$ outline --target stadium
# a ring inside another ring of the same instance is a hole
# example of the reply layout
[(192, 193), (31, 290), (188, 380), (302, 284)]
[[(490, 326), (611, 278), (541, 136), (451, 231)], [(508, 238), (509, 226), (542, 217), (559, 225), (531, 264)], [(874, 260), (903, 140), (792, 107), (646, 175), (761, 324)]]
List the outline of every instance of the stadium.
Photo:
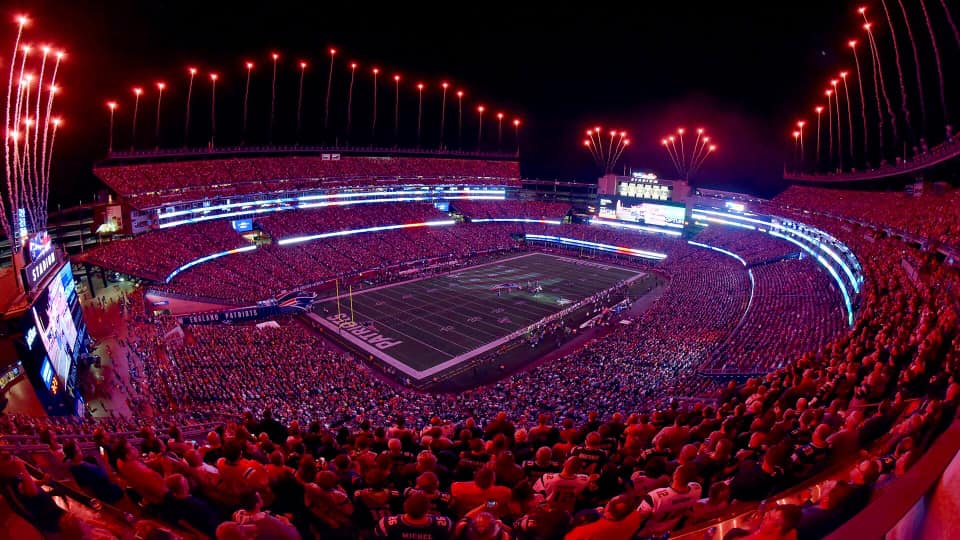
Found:
[[(98, 181), (93, 203), (50, 211), (58, 180), (49, 178), (60, 117), (52, 116), (62, 53), (29, 56), (30, 19), (16, 19), (8, 96), (2, 285), (4, 331), (0, 337), (0, 521), (17, 538), (621, 539), (648, 538), (948, 538), (955, 529), (955, 479), (960, 466), (960, 160), (947, 109), (960, 103), (945, 91), (960, 72), (960, 42), (949, 31), (957, 7), (926, 1), (891, 19), (887, 3), (851, 10), (864, 24), (874, 78), (840, 74), (811, 118), (791, 121), (779, 191), (771, 196), (707, 187), (719, 144), (706, 129), (675, 128), (655, 145), (676, 174), (618, 169), (643, 130), (587, 126), (581, 157), (595, 162), (594, 177), (560, 181), (526, 176), (529, 120), (471, 100), (465, 120), (460, 86), (437, 81), (434, 116), (424, 117), (424, 85), (402, 102), (400, 75), (382, 80), (381, 127), (377, 123), (379, 67), (372, 70), (372, 112), (353, 104), (357, 64), (343, 61), (334, 47), (317, 55), (329, 63), (323, 118), (301, 117), (307, 62), (300, 62), (296, 117), (275, 122), (278, 54), (273, 52), (270, 115), (262, 145), (247, 124), (253, 62), (233, 75), (247, 85), (224, 102), (241, 112), (236, 133), (217, 125), (219, 71), (201, 75), (209, 106), (191, 102), (197, 68), (186, 68), (183, 102), (162, 100), (174, 83), (158, 82), (153, 95), (139, 87), (121, 104), (107, 96), (104, 148), (85, 166)], [(899, 48), (895, 65), (876, 48), (906, 46), (905, 31), (928, 32), (937, 51), (936, 70), (917, 59), (916, 77), (941, 89), (905, 86)], [(132, 107), (130, 140), (114, 135), (117, 112)], [(153, 140), (137, 133), (138, 113), (156, 116)], [(903, 111), (895, 111), (881, 80), (883, 67)], [(951, 23), (921, 25), (929, 7)], [(274, 142), (288, 127), (292, 144)]]

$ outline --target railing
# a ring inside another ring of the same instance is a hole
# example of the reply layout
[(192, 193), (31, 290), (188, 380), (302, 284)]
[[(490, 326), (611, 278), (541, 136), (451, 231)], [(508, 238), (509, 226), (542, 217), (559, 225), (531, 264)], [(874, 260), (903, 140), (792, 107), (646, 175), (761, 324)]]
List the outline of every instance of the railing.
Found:
[(953, 159), (960, 155), (960, 138), (954, 138), (934, 147), (923, 153), (895, 165), (888, 165), (866, 171), (853, 171), (834, 173), (806, 173), (784, 170), (784, 180), (835, 183), (876, 180), (898, 176), (920, 171)]

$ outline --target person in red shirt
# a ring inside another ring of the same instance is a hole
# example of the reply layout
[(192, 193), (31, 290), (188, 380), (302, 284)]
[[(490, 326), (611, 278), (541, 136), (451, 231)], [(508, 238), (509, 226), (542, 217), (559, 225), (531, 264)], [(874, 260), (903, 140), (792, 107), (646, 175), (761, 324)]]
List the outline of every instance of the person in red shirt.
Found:
[(509, 501), (511, 496), (511, 490), (507, 487), (495, 485), (496, 476), (494, 471), (486, 466), (476, 472), (473, 482), (454, 482), (451, 487), (452, 503), (452, 509), (455, 515), (462, 516), (468, 512), (490, 501), (494, 501), (503, 508)]

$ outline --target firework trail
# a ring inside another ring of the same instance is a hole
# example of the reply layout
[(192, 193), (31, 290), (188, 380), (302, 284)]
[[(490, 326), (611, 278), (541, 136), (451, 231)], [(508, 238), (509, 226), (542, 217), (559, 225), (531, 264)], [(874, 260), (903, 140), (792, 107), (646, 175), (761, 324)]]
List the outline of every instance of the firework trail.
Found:
[(869, 152), (869, 147), (868, 124), (866, 108), (867, 108), (866, 100), (862, 76), (861, 66), (859, 60), (859, 56), (856, 49), (857, 41), (853, 40), (849, 42), (854, 55), (861, 106), (861, 112), (863, 128), (864, 148), (864, 153), (865, 159)]
[(917, 83), (919, 100), (921, 112), (921, 133), (925, 133), (927, 128), (927, 113), (921, 70), (920, 58), (915, 38), (910, 23), (908, 14), (902, 0), (898, 0), (898, 4), (905, 22), (908, 37), (910, 41), (914, 60), (915, 72)]
[(958, 46), (960, 48), (960, 31), (957, 26), (953, 19), (945, 0), (940, 0), (941, 5), (945, 13), (946, 18), (951, 28)]
[(949, 117), (945, 94), (944, 78), (939, 49), (937, 44), (933, 26), (924, 0), (918, 0), (924, 15), (926, 24), (931, 41), (937, 68), (937, 72), (939, 81), (939, 88), (941, 105), (945, 124), (949, 123)]
[(886, 0), (881, 0), (882, 7), (891, 33), (891, 39), (893, 46), (901, 94), (901, 108), (910, 137), (914, 139), (914, 131), (908, 105), (908, 99), (901, 58), (896, 32), (890, 12), (888, 8)]

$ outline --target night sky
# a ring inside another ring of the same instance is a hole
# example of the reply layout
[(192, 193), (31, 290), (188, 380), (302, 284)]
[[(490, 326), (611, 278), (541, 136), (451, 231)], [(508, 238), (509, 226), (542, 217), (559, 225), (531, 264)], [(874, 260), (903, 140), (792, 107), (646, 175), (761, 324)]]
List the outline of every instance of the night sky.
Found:
[[(851, 3), (823, 0), (796, 2), (636, 2), (629, 8), (583, 3), (578, 9), (450, 2), (433, 6), (406, 2), (380, 8), (368, 3), (313, 3), (311, 8), (276, 1), (256, 7), (200, 2), (37, 2), (3, 8), (10, 17), (24, 11), (34, 19), (28, 42), (52, 41), (69, 51), (58, 80), (65, 91), (57, 100), (67, 125), (59, 135), (50, 207), (89, 199), (101, 185), (90, 174), (92, 162), (105, 156), (108, 118), (105, 100), (119, 100), (115, 148), (129, 148), (133, 85), (145, 86), (138, 123), (138, 147), (154, 147), (155, 81), (165, 81), (161, 145), (182, 146), (187, 65), (200, 67), (193, 100), (192, 145), (202, 145), (209, 135), (210, 71), (218, 71), (217, 106), (218, 146), (239, 143), (245, 59), (256, 62), (250, 100), (249, 144), (265, 143), (270, 105), (270, 51), (281, 53), (275, 143), (294, 143), (299, 59), (308, 61), (301, 142), (320, 143), (330, 46), (338, 48), (331, 105), (331, 132), (342, 138), (350, 60), (359, 62), (354, 97), (354, 143), (370, 143), (371, 66), (380, 66), (378, 142), (392, 145), (393, 73), (401, 73), (401, 146), (415, 145), (417, 81), (425, 82), (423, 146), (438, 145), (441, 79), (464, 88), (464, 144), (469, 148), (476, 146), (478, 101), (485, 104), (485, 149), (496, 150), (496, 110), (521, 118), (521, 161), (523, 177), (591, 181), (600, 173), (582, 146), (582, 130), (594, 124), (628, 130), (632, 143), (621, 164), (671, 177), (673, 169), (658, 140), (676, 126), (706, 127), (720, 147), (695, 180), (704, 185), (770, 194), (780, 187), (784, 159), (789, 156), (791, 122), (812, 104), (819, 89), (810, 80), (845, 66), (844, 43), (858, 25)], [(456, 145), (456, 104), (451, 94), (447, 111), (447, 145)], [(4, 70), (12, 25), (5, 26), (2, 54)], [(513, 149), (513, 130), (504, 122), (504, 148)]]

